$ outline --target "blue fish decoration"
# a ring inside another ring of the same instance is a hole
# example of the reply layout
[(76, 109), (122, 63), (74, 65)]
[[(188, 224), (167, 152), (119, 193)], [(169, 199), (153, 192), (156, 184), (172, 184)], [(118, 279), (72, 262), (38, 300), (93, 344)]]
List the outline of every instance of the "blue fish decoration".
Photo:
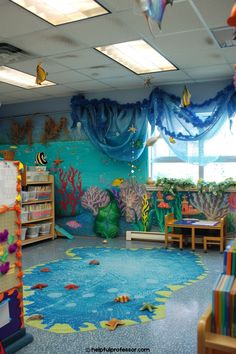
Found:
[(156, 22), (161, 30), (161, 25), (166, 6), (169, 4), (172, 5), (174, 0), (139, 0), (139, 2), (141, 6), (146, 18), (150, 18)]

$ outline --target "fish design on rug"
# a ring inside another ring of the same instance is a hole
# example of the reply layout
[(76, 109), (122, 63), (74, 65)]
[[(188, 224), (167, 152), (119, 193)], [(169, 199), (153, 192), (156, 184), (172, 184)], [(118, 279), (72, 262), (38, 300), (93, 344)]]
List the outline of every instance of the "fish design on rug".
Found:
[(36, 314), (34, 315), (33, 315), (27, 318), (26, 322), (31, 321), (40, 320), (44, 318), (44, 316), (40, 314)]
[(48, 284), (45, 284), (39, 283), (31, 287), (32, 290), (37, 289), (42, 290), (44, 288), (48, 287)]
[(140, 311), (143, 311), (148, 310), (146, 311), (152, 312), (156, 309), (158, 309), (158, 306), (156, 306), (150, 303), (143, 303), (143, 305), (140, 309)]
[(80, 287), (74, 284), (69, 284), (64, 287), (64, 288), (68, 290), (76, 290)]
[(92, 260), (88, 263), (91, 265), (98, 265), (101, 263), (99, 261), (94, 259), (95, 260)]
[(108, 326), (108, 329), (110, 330), (114, 330), (118, 327), (117, 326), (126, 324), (125, 323), (124, 321), (114, 318), (110, 320), (111, 321), (106, 322), (106, 326)]
[(130, 301), (130, 297), (126, 295), (122, 295), (117, 297), (113, 300), (116, 302), (125, 303)]
[(82, 224), (81, 224), (74, 220), (67, 222), (66, 225), (72, 228), (76, 229), (82, 227)]
[(52, 271), (48, 268), (44, 268), (40, 269), (40, 272), (44, 272), (45, 273), (50, 272)]

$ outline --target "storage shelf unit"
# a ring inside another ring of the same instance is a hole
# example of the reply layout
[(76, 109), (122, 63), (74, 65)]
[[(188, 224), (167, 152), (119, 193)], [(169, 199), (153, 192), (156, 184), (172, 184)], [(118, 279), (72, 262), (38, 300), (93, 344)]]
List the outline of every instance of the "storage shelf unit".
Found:
[[(42, 222), (43, 221), (47, 221), (51, 223), (51, 225), (50, 230), (48, 234), (43, 234), (33, 238), (27, 238), (21, 242), (23, 246), (29, 244), (39, 242), (48, 239), (54, 239), (55, 237), (55, 231), (54, 233), (55, 225), (55, 215), (54, 192), (54, 176), (50, 175), (48, 177), (48, 181), (35, 181), (27, 182), (26, 174), (25, 174), (22, 179), (22, 186), (28, 188), (26, 187), (33, 186), (37, 187), (44, 186), (50, 186), (50, 188), (51, 194), (49, 199), (45, 200), (41, 200), (35, 199), (27, 201), (22, 201), (22, 207), (42, 204), (46, 203), (50, 203), (51, 205), (51, 215), (47, 217), (40, 218), (28, 220), (26, 221), (22, 221), (22, 227), (26, 227), (30, 224), (32, 224), (36, 225)], [(25, 170), (27, 174), (26, 167), (25, 169)]]

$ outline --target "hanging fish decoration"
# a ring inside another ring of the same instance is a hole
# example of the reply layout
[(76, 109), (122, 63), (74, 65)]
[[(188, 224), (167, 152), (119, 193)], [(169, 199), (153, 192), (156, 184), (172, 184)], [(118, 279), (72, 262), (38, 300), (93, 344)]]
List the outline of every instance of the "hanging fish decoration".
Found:
[(147, 138), (146, 145), (148, 147), (150, 147), (154, 145), (160, 137), (160, 135), (156, 136), (154, 136), (149, 138), (148, 140)]
[(45, 81), (48, 74), (42, 67), (40, 62), (37, 66), (36, 71), (36, 84), (40, 85), (43, 84), (41, 83)]
[(173, 137), (169, 137), (169, 141), (171, 144), (175, 144), (176, 142), (174, 138)]
[(156, 22), (161, 30), (161, 25), (163, 18), (166, 6), (169, 4), (173, 5), (173, 1), (175, 0), (139, 0), (137, 1), (143, 12), (145, 17), (148, 20), (150, 18)]
[(227, 20), (227, 24), (232, 27), (236, 27), (236, 3), (235, 3), (232, 8), (231, 13)]
[(35, 163), (37, 165), (45, 165), (47, 164), (46, 155), (43, 154), (45, 153), (41, 152), (36, 154)]
[(190, 105), (190, 101), (191, 95), (190, 91), (187, 88), (185, 84), (184, 89), (182, 94), (181, 105), (182, 107), (186, 107)]

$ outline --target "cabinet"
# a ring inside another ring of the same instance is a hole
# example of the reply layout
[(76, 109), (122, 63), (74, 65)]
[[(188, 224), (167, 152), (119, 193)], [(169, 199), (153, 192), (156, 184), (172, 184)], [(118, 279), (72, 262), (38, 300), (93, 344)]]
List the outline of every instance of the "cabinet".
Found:
[(236, 353), (236, 338), (231, 337), (218, 334), (211, 332), (211, 321), (212, 313), (210, 305), (205, 313), (200, 319), (198, 323), (198, 354), (219, 354)]
[[(54, 191), (54, 176), (49, 175), (47, 181), (27, 181), (26, 175), (26, 171), (22, 178), (22, 184), (23, 188), (22, 192), (21, 213), (21, 231), (22, 245), (25, 245), (41, 241), (47, 239), (54, 239), (55, 235), (54, 231), (55, 225), (55, 214)], [(26, 237), (23, 236), (26, 234)]]

